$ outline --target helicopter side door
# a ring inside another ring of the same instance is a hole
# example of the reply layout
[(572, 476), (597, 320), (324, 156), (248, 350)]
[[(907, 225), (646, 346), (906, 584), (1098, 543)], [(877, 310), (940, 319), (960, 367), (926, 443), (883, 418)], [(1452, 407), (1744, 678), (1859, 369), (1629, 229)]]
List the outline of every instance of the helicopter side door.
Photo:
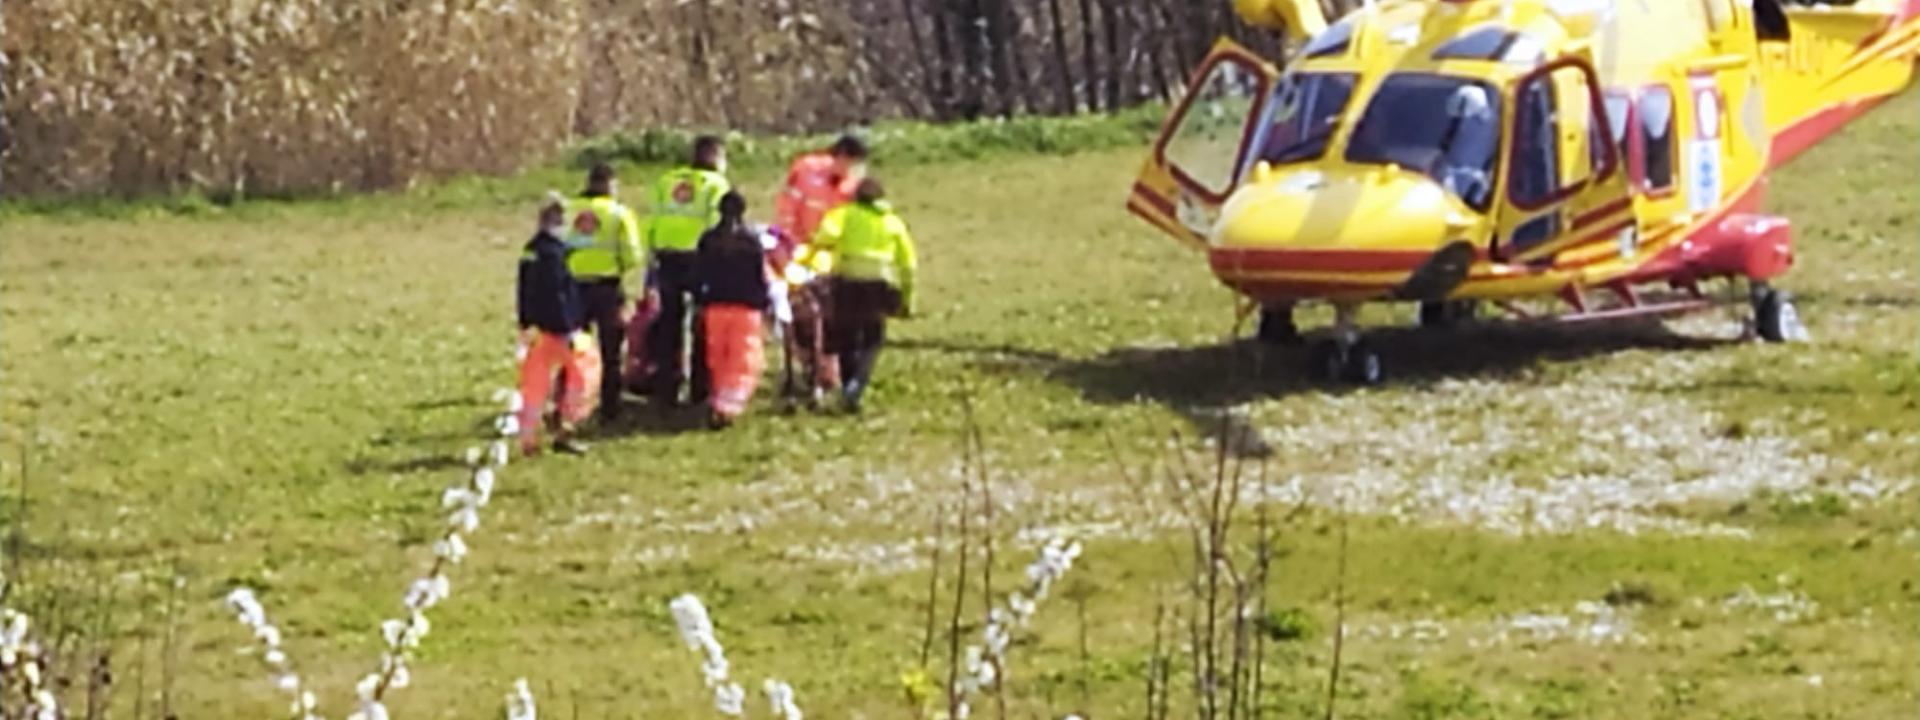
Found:
[(1244, 177), (1260, 114), (1279, 71), (1239, 44), (1223, 38), (1200, 64), (1185, 95), (1165, 121), (1133, 187), (1127, 204), (1130, 210), (1174, 238), (1203, 248), (1222, 205)]
[(1560, 252), (1602, 241), (1619, 243), (1621, 255), (1636, 251), (1631, 192), (1595, 74), (1589, 61), (1575, 55), (1548, 63), (1514, 83), (1506, 166), (1506, 187), (1497, 216), (1497, 232), (1490, 250), (1496, 261), (1535, 264), (1549, 263)]

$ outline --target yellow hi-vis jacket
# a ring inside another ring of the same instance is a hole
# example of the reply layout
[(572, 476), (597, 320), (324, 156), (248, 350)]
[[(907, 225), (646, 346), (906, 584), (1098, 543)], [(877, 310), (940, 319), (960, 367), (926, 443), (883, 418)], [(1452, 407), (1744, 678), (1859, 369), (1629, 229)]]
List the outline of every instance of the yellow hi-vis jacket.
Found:
[(650, 212), (642, 232), (648, 253), (667, 252), (691, 252), (697, 249), (699, 238), (719, 221), (719, 201), (730, 189), (730, 182), (721, 173), (688, 166), (669, 171), (656, 182), (650, 201)]
[(829, 272), (837, 277), (859, 280), (883, 280), (901, 291), (903, 305), (910, 314), (915, 306), (914, 294), (917, 265), (915, 248), (906, 224), (885, 201), (872, 203), (848, 203), (833, 209), (822, 218), (802, 261), (819, 272)]
[(619, 280), (645, 266), (637, 220), (632, 211), (610, 196), (598, 195), (575, 198), (566, 208), (573, 221), (566, 241), (569, 248), (567, 265), (570, 272), (580, 281)]

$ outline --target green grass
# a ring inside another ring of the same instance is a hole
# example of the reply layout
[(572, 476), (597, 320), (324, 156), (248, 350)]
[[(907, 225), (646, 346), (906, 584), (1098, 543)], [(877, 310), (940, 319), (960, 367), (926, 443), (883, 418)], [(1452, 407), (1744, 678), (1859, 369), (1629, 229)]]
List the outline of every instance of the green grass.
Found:
[[(1080, 664), (1074, 606), (1057, 595), (1013, 654), (1013, 716), (1136, 715), (1154, 606), (1180, 583), (1179, 535), (1116, 471), (1165, 457), (1170, 432), (1195, 445), (1227, 407), (1262, 437), (1269, 477), (1318, 503), (1286, 526), (1269, 596), (1291, 638), (1272, 645), (1269, 703), (1276, 717), (1303, 717), (1320, 704), (1333, 622), (1339, 489), (1436, 487), (1483, 504), (1478, 517), (1415, 497), (1353, 497), (1344, 718), (1898, 717), (1912, 711), (1919, 594), (1912, 492), (1865, 501), (1848, 489), (1911, 480), (1920, 461), (1914, 233), (1920, 173), (1909, 160), (1920, 94), (1878, 111), (1775, 177), (1772, 206), (1795, 220), (1802, 263), (1787, 280), (1817, 341), (1801, 347), (1730, 343), (1724, 316), (1592, 332), (1492, 329), (1446, 338), (1387, 332), (1382, 343), (1396, 379), (1378, 390), (1338, 391), (1297, 379), (1298, 354), (1227, 343), (1233, 305), (1196, 256), (1155, 235), (1121, 210), (1138, 149), (881, 166), (924, 251), (924, 319), (899, 325), (866, 418), (753, 416), (729, 433), (673, 432), (677, 421), (649, 420), (598, 442), (591, 457), (513, 464), (423, 648), (413, 686), (394, 697), (396, 717), (487, 717), (513, 678), (525, 675), (554, 717), (693, 717), (705, 711), (695, 662), (673, 631), (665, 601), (686, 590), (706, 598), (741, 679), (786, 678), (813, 717), (902, 717), (898, 675), (918, 658), (926, 569), (918, 563), (934, 512), (954, 496), (963, 393), (972, 393), (1002, 487), (1000, 578), (1010, 578), (1032, 549), (1015, 531), (1059, 526), (1089, 530), (1089, 552), (1067, 581), (1085, 591), (1090, 664)], [(121, 714), (128, 712), (137, 676), (149, 696), (159, 692), (165, 579), (178, 568), (183, 618), (171, 695), (183, 717), (266, 716), (280, 705), (218, 600), (235, 583), (257, 586), (334, 718), (377, 656), (377, 627), (426, 560), (440, 488), (459, 477), (449, 460), (484, 434), (492, 390), (510, 383), (511, 270), (539, 189), (573, 185), (571, 170), (370, 197), (223, 207), (5, 213), (0, 268), (0, 463), (6, 527), (23, 530), (27, 600), (70, 622), (111, 591)], [(1482, 646), (1501, 618), (1525, 612), (1565, 614), (1619, 586), (1635, 586), (1632, 626), (1645, 642), (1595, 646), (1567, 640)], [(1509, 497), (1566, 501), (1609, 477), (1645, 495), (1677, 488), (1626, 513), (1643, 530), (1551, 532)], [(1740, 588), (1804, 594), (1820, 608), (1803, 620), (1722, 606)], [(1417, 641), (1366, 632), (1427, 619), (1449, 629), (1445, 639)], [(770, 197), (776, 166), (757, 162), (738, 178), (756, 200)], [(1713, 477), (1739, 481), (1733, 496), (1694, 490)], [(1747, 492), (1783, 478), (1806, 487)]]

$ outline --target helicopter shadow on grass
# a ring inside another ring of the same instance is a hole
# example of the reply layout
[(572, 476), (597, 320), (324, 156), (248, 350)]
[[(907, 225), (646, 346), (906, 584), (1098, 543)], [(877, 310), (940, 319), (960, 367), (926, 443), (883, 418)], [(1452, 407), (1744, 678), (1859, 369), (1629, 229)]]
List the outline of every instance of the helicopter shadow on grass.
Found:
[[(1199, 346), (1125, 347), (1082, 360), (1044, 352), (1003, 347), (978, 347), (923, 341), (910, 345), (921, 349), (969, 353), (976, 368), (991, 372), (1039, 372), (1049, 380), (1075, 388), (1087, 402), (1106, 406), (1147, 401), (1168, 407), (1189, 421), (1198, 434), (1228, 436), (1231, 453), (1258, 458), (1271, 452), (1233, 408), (1249, 402), (1311, 392), (1350, 393), (1359, 389), (1318, 379), (1307, 372), (1309, 344), (1320, 336), (1312, 333), (1304, 343), (1274, 346), (1248, 339)], [(1632, 350), (1684, 352), (1703, 351), (1737, 342), (1733, 339), (1679, 335), (1656, 321), (1622, 321), (1583, 327), (1556, 326), (1543, 323), (1488, 322), (1449, 330), (1431, 330), (1409, 327), (1368, 329), (1367, 342), (1380, 353), (1388, 375), (1381, 386), (1421, 388), (1446, 379), (1501, 379), (1518, 377), (1543, 362), (1566, 362)]]

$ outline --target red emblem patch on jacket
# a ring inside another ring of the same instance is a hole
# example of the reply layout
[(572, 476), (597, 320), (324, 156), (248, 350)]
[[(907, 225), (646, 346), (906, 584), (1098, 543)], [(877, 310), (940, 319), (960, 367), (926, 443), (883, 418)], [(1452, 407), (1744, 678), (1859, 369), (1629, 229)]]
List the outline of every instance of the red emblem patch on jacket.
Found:
[(597, 233), (600, 226), (600, 222), (596, 214), (592, 212), (583, 212), (577, 215), (573, 223), (573, 227), (576, 232), (587, 235), (593, 235)]

